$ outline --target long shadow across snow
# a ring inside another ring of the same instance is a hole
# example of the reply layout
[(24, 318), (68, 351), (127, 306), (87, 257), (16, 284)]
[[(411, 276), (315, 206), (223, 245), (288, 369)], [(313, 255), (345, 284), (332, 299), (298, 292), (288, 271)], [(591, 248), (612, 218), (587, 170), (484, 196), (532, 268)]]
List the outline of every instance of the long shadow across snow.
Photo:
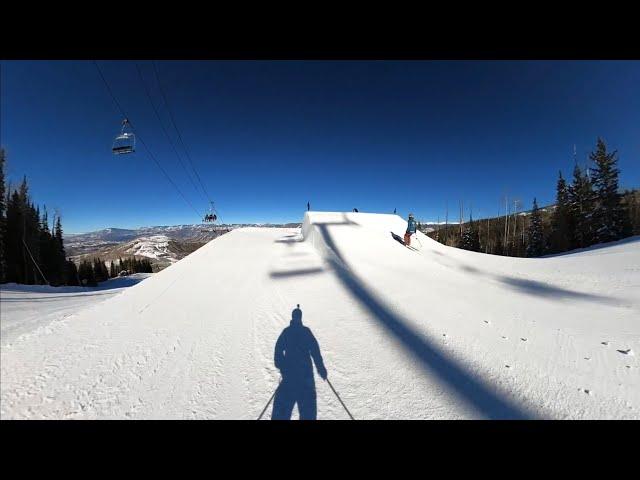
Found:
[[(459, 264), (459, 268), (468, 273), (484, 276), (502, 283), (508, 287), (529, 295), (543, 297), (555, 300), (561, 300), (563, 299), (585, 301), (590, 301), (607, 305), (619, 305), (621, 301), (613, 297), (602, 295), (587, 293), (569, 289), (536, 280), (515, 277), (507, 275), (501, 275), (486, 273), (472, 266), (465, 264), (458, 260), (454, 259), (455, 262)], [(441, 262), (438, 263), (447, 266), (452, 266)]]
[(319, 268), (309, 268), (293, 270), (277, 271), (273, 271), (269, 273), (271, 278), (276, 278), (289, 277), (303, 275), (309, 275), (323, 273), (325, 269), (317, 267)]
[(538, 281), (501, 275), (494, 278), (512, 288), (527, 294), (555, 299), (562, 299), (591, 301), (607, 305), (618, 305), (620, 300), (607, 296), (587, 293), (567, 289)]
[(425, 370), (433, 373), (446, 383), (468, 404), (484, 416), (491, 419), (523, 419), (534, 418), (533, 414), (527, 412), (500, 396), (499, 392), (474, 378), (464, 367), (454, 360), (449, 358), (435, 345), (411, 327), (407, 320), (389, 310), (376, 296), (348, 267), (328, 230), (328, 225), (340, 225), (337, 223), (315, 223), (326, 244), (335, 253), (335, 258), (329, 256), (328, 260), (334, 269), (339, 279), (357, 300), (370, 311), (375, 319), (402, 343), (407, 350), (411, 352)]

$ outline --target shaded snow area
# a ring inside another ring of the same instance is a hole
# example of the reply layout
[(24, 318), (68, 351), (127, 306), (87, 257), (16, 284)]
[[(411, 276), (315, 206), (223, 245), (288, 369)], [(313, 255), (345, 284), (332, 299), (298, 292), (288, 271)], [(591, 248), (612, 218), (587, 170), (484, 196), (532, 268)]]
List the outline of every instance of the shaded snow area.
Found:
[(76, 313), (82, 309), (96, 304), (122, 292), (126, 288), (138, 283), (151, 275), (147, 273), (139, 273), (124, 277), (120, 277), (108, 280), (95, 287), (57, 287), (11, 284), (0, 284), (0, 342), (2, 346), (9, 344), (21, 335), (35, 330), (40, 327), (48, 325), (52, 321), (63, 319)]
[[(315, 417), (314, 397), (318, 419), (348, 419), (347, 412), (313, 363), (325, 366), (334, 389), (355, 419), (576, 418), (640, 418), (640, 321), (640, 238), (584, 252), (548, 258), (526, 259), (485, 255), (444, 246), (419, 233), (409, 250), (390, 235), (402, 235), (407, 223), (396, 215), (307, 212), (301, 229), (241, 228), (217, 238), (179, 262), (107, 300), (27, 334), (1, 348), (1, 417), (6, 418), (169, 418), (238, 419), (272, 418), (275, 403), (278, 418), (298, 418), (300, 405), (305, 416)], [(273, 365), (276, 350), (280, 369)]]

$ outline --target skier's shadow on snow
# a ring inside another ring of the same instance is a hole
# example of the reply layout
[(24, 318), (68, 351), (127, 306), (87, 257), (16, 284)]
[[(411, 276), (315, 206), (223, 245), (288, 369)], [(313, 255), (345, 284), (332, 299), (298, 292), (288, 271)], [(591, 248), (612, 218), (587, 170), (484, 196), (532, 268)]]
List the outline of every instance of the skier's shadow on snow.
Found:
[(282, 380), (275, 394), (271, 420), (290, 420), (292, 415), (294, 406), (298, 406), (300, 420), (315, 420), (317, 416), (316, 392), (312, 361), (314, 362), (319, 375), (324, 379), (327, 375), (318, 343), (310, 329), (302, 324), (302, 312), (299, 307), (293, 310), (290, 325), (283, 330), (276, 342), (274, 357), (275, 366), (281, 371)]

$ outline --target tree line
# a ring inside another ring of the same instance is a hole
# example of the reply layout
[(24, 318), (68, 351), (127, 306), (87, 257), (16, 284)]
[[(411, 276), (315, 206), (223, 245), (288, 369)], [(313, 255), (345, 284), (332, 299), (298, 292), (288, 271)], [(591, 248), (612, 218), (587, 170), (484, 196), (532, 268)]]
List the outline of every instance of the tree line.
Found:
[(42, 212), (31, 200), (25, 176), (17, 189), (6, 188), (4, 168), (6, 159), (4, 150), (0, 148), (0, 282), (11, 282), (27, 284), (69, 285), (75, 283), (76, 271), (74, 263), (66, 258), (63, 240), (63, 231), (60, 215), (55, 215), (50, 226), (48, 212), (45, 205)]
[(499, 217), (475, 220), (470, 213), (469, 221), (438, 228), (427, 235), (444, 244), (474, 251), (507, 256), (530, 257), (559, 253), (600, 243), (608, 242), (640, 234), (640, 190), (619, 191), (619, 170), (617, 166), (618, 156), (617, 151), (609, 152), (603, 140), (598, 138), (595, 150), (589, 156), (594, 167), (581, 168), (576, 162), (571, 183), (567, 183), (560, 170), (556, 186), (556, 203), (541, 209), (534, 197), (531, 212), (511, 212)]
[(54, 215), (51, 224), (46, 206), (42, 210), (31, 200), (26, 176), (17, 188), (6, 187), (5, 178), (5, 166), (6, 158), (4, 149), (0, 148), (0, 283), (11, 282), (25, 284), (48, 284), (54, 286), (68, 285), (73, 286), (82, 285), (95, 286), (97, 283), (119, 275), (124, 269), (129, 273), (152, 272), (152, 265), (148, 259), (120, 258), (118, 264), (111, 262), (108, 270), (104, 261), (96, 257), (93, 261), (83, 260), (78, 266), (71, 260), (67, 258), (64, 246), (61, 215)]
[(109, 267), (107, 267), (106, 262), (99, 258), (94, 258), (91, 260), (86, 259), (80, 262), (78, 269), (78, 280), (80, 284), (88, 286), (95, 286), (99, 283), (118, 276), (125, 271), (126, 274), (141, 273), (152, 273), (152, 265), (149, 259), (136, 259), (134, 256), (129, 258), (119, 258), (118, 262), (114, 261), (110, 262)]

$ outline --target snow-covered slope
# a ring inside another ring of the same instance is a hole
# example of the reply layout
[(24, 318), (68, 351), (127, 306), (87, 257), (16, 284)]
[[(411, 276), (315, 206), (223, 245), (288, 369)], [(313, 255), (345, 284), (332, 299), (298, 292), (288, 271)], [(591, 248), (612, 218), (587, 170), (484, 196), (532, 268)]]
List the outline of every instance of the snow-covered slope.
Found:
[[(638, 358), (640, 343), (640, 239), (592, 251), (550, 258), (526, 259), (491, 256), (446, 247), (419, 233), (415, 252), (392, 239), (391, 230), (402, 236), (407, 223), (395, 215), (307, 212), (302, 229), (240, 228), (215, 240), (151, 278), (94, 307), (25, 335), (1, 349), (1, 418), (257, 418), (273, 394), (280, 376), (273, 363), (274, 343), (291, 318), (291, 310), (300, 303), (304, 322), (317, 338), (331, 382), (355, 418), (640, 418), (640, 380)], [(349, 418), (328, 385), (317, 377), (318, 418)]]
[(148, 273), (138, 273), (129, 276), (110, 279), (101, 283), (96, 287), (52, 287), (44, 285), (24, 285), (12, 283), (0, 285), (0, 304), (2, 308), (0, 319), (0, 339), (2, 346), (12, 342), (19, 336), (52, 322), (74, 314), (81, 310), (119, 294), (125, 289), (153, 275)]

